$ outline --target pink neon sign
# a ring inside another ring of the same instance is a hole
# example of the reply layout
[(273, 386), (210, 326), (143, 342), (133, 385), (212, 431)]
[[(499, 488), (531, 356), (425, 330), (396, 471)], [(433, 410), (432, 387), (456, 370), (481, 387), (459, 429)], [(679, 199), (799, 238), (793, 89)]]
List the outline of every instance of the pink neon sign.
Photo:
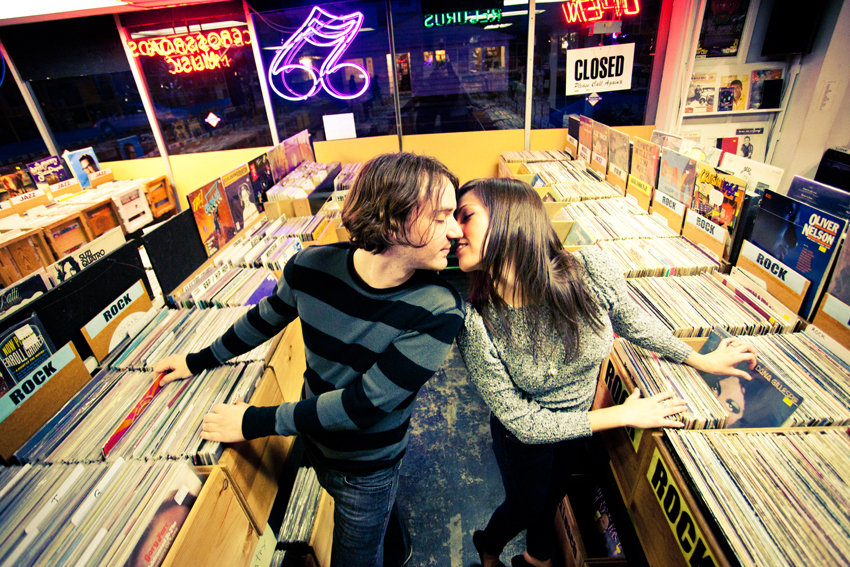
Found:
[(247, 29), (233, 28), (215, 31), (180, 34), (126, 42), (132, 57), (158, 57), (163, 59), (170, 65), (169, 74), (184, 74), (231, 66), (231, 61), (226, 52), (231, 48), (240, 48), (251, 44), (250, 34)]
[[(345, 100), (357, 98), (367, 91), (369, 85), (369, 78), (365, 69), (359, 65), (349, 62), (339, 63), (340, 59), (351, 44), (362, 25), (364, 17), (361, 12), (355, 12), (342, 16), (336, 16), (318, 7), (313, 7), (311, 13), (301, 26), (277, 51), (270, 65), (268, 73), (269, 84), (277, 95), (287, 100), (300, 101), (313, 96), (323, 89), (330, 95), (336, 98)], [(345, 68), (352, 68), (366, 78), (360, 90), (354, 93), (343, 93), (334, 88), (328, 76)], [(324, 60), (318, 69), (309, 61), (305, 63), (297, 59), (297, 53), (307, 44), (319, 47), (332, 47), (331, 52)], [(307, 74), (312, 81), (312, 86), (302, 93), (287, 82), (287, 74), (300, 70)]]
[(639, 0), (568, 0), (561, 5), (567, 23), (600, 21), (605, 17), (611, 19), (618, 19), (625, 15), (630, 16), (638, 14), (640, 11)]

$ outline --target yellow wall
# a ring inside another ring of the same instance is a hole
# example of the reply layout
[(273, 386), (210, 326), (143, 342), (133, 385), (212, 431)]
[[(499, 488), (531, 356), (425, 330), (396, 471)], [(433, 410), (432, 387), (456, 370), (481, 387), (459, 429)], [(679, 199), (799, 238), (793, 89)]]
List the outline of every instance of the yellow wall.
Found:
[(433, 156), (440, 160), (457, 175), (461, 183), (475, 178), (496, 176), (499, 153), (506, 151), (521, 150), (523, 146), (523, 130), (496, 130), (490, 131), (415, 135), (403, 136), (403, 150)]
[[(433, 156), (445, 163), (459, 178), (461, 184), (471, 179), (496, 176), (498, 157), (502, 152), (522, 150), (523, 146), (523, 130), (495, 130), (488, 131), (414, 135), (402, 136), (402, 148), (406, 151)], [(177, 155), (170, 156), (170, 160), (181, 211), (186, 208), (186, 195), (205, 184), (265, 152), (269, 148), (250, 148), (244, 149)], [(316, 142), (314, 146), (317, 162), (339, 161), (345, 163), (365, 161), (379, 154), (398, 151), (398, 136), (373, 137), (332, 141)], [(164, 161), (158, 157), (114, 162), (104, 162), (101, 166), (112, 168), (116, 179), (130, 179), (165, 175)], [(564, 149), (566, 129), (531, 130), (531, 150)], [(616, 128), (634, 137), (649, 138), (655, 126), (627, 126)]]
[(343, 163), (353, 163), (366, 161), (380, 154), (398, 152), (398, 136), (379, 136), (377, 137), (315, 142), (314, 147), (316, 161), (325, 163), (336, 161)]

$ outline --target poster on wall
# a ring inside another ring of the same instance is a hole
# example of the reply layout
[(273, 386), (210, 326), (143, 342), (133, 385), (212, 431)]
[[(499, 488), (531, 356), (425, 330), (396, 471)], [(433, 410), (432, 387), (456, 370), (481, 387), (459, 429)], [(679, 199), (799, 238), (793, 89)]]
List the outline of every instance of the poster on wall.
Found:
[(697, 57), (731, 57), (737, 55), (749, 6), (749, 0), (707, 0), (697, 51)]
[(627, 44), (567, 50), (566, 63), (566, 95), (573, 95), (631, 89), (634, 58), (634, 43)]

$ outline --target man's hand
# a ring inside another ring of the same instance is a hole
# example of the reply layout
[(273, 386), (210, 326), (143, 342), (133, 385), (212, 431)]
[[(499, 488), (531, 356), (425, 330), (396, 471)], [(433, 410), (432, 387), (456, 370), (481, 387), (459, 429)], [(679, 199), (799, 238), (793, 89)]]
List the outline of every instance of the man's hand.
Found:
[(724, 339), (720, 343), (717, 349), (705, 355), (693, 352), (684, 362), (698, 370), (713, 374), (738, 377), (747, 380), (751, 380), (751, 376), (746, 372), (734, 367), (741, 362), (746, 361), (751, 369), (755, 367), (757, 359), (757, 354), (754, 348), (750, 345), (733, 337)]
[(173, 381), (188, 378), (193, 375), (189, 370), (186, 361), (186, 355), (182, 354), (174, 354), (159, 361), (155, 364), (153, 369), (155, 374), (166, 372), (165, 376), (161, 379), (161, 385), (164, 386)]
[(242, 434), (242, 420), (245, 412), (249, 405), (243, 402), (240, 397), (231, 404), (217, 404), (210, 413), (206, 414), (203, 420), (201, 436), (204, 440), (228, 443), (240, 442), (245, 440)]

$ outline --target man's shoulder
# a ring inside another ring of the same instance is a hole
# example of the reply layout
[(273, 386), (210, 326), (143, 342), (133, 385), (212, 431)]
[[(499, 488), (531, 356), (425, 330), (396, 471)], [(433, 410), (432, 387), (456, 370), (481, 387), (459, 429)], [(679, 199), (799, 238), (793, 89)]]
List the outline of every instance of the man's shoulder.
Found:
[(409, 298), (419, 305), (435, 312), (445, 312), (454, 311), (462, 315), (464, 301), (457, 289), (436, 272), (426, 271), (419, 271), (416, 277), (416, 285), (410, 286), (407, 294)]

